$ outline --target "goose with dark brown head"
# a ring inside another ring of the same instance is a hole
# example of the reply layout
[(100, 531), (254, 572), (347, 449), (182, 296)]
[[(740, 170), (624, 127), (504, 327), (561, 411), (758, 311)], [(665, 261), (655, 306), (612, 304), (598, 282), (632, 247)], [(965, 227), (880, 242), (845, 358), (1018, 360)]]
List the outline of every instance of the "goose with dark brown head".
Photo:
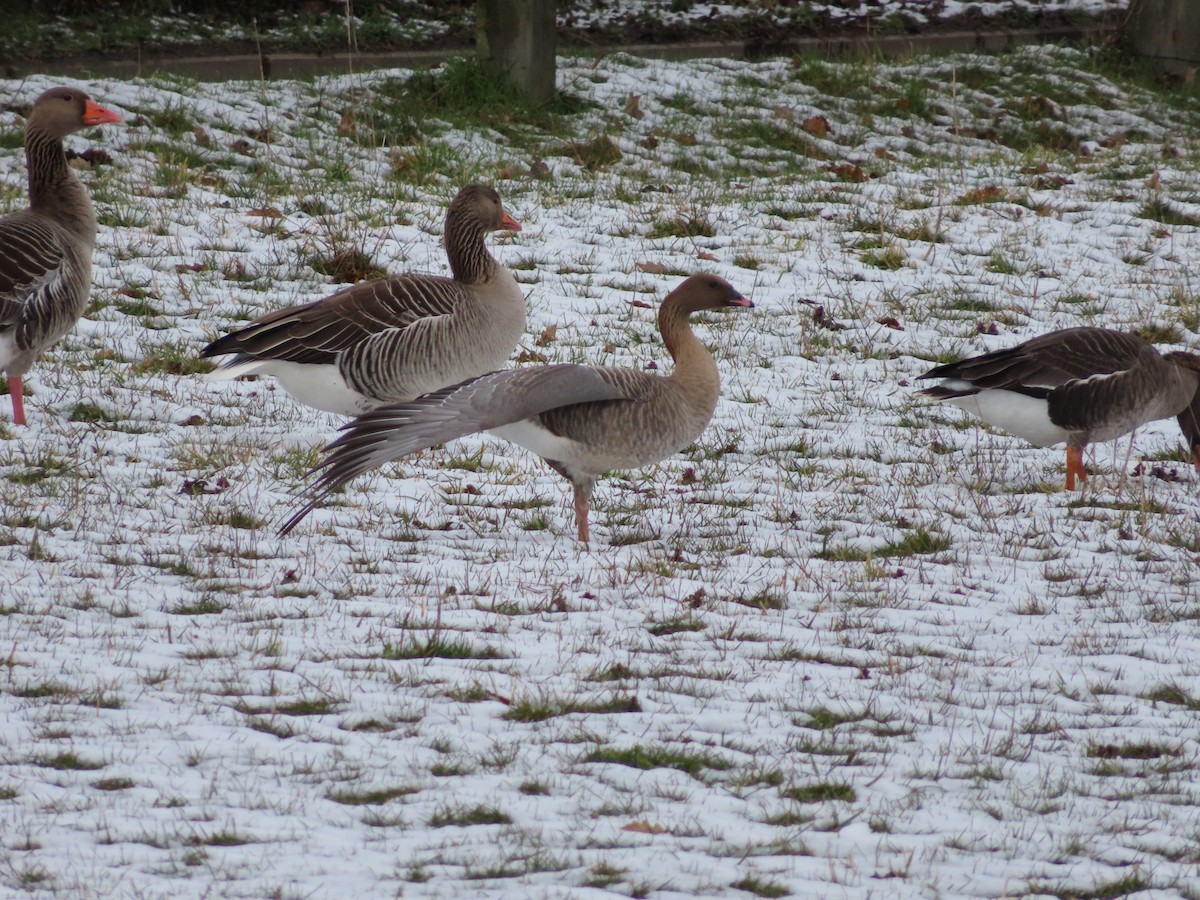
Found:
[(95, 211), (85, 188), (69, 167), (62, 139), (86, 127), (122, 121), (117, 114), (95, 103), (81, 90), (57, 86), (36, 98), (26, 124), (25, 142), (30, 204), (26, 209), (0, 217), (0, 369), (5, 370), (15, 424), (25, 424), (23, 376), (31, 369), (38, 357), (74, 326), (86, 308), (91, 286), (91, 262), (97, 230)]
[(942, 378), (942, 383), (919, 393), (953, 404), (1039, 447), (1067, 443), (1066, 489), (1073, 490), (1077, 479), (1086, 480), (1082, 453), (1088, 443), (1112, 440), (1154, 420), (1177, 416), (1197, 466), (1200, 470), (1200, 399), (1200, 354), (1176, 351), (1161, 355), (1140, 337), (1104, 328), (1078, 327), (1048, 333), (1016, 346), (933, 368), (918, 378)]
[(407, 273), (358, 284), (316, 302), (269, 313), (249, 325), (209, 344), (200, 354), (205, 357), (233, 355), (208, 378), (229, 379), (252, 374), (273, 374), (288, 393), (306, 405), (342, 415), (356, 415), (383, 403), (407, 400), (497, 368), (508, 360), (524, 332), (526, 323), (525, 299), (515, 279), (486, 249), (484, 239), (489, 232), (502, 229), (516, 231), (522, 228), (504, 209), (497, 192), (484, 185), (469, 185), (460, 190), (448, 208), (443, 239), (453, 277)]
[(694, 312), (753, 305), (726, 281), (710, 274), (690, 277), (665, 298), (658, 316), (659, 331), (676, 364), (668, 376), (661, 376), (629, 368), (601, 368), (566, 364), (493, 372), (409, 402), (383, 405), (349, 423), (340, 437), (328, 447), (321, 477), (303, 494), (304, 505), (282, 525), (281, 534), (289, 532), (331, 492), (358, 475), (384, 463), (471, 433), (486, 431), (530, 449), (572, 483), (578, 539), (589, 541), (589, 499), (599, 476), (606, 471), (638, 467), (660, 461), (697, 439), (711, 419), (719, 396), (719, 373), (712, 355), (691, 330), (689, 319)]

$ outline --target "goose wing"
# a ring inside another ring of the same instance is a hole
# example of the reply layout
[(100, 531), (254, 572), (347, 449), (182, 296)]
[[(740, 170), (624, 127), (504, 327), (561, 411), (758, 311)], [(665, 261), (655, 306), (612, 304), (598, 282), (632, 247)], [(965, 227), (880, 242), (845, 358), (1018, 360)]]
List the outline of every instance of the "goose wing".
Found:
[(305, 503), (282, 524), (279, 535), (287, 534), (330, 493), (358, 475), (387, 462), (463, 436), (519, 422), (563, 406), (601, 401), (639, 399), (638, 383), (628, 386), (611, 376), (612, 370), (567, 364), (534, 368), (496, 371), (406, 402), (385, 404), (359, 416), (342, 429), (343, 434), (325, 448), (326, 456), (314, 471), (325, 470), (299, 497)]
[(302, 363), (333, 364), (340, 353), (356, 347), (376, 335), (410, 326), (417, 322), (449, 315), (464, 298), (466, 289), (450, 278), (431, 275), (400, 275), (356, 285), (318, 301), (269, 313), (246, 327), (210, 343), (200, 354), (205, 357), (236, 354), (235, 363), (251, 359), (274, 359)]
[(29, 302), (37, 302), (37, 297), (49, 297), (41, 289), (58, 278), (64, 266), (64, 251), (56, 233), (49, 227), (32, 216), (18, 214), (0, 219), (0, 328), (11, 327), (24, 318), (38, 318), (37, 311), (28, 309)]
[(1052, 332), (1012, 347), (936, 367), (918, 378), (944, 378), (948, 383), (921, 391), (938, 399), (966, 396), (981, 390), (1007, 390), (1042, 399), (1073, 384), (1072, 390), (1089, 390), (1105, 377), (1133, 371), (1144, 362), (1146, 351), (1154, 352), (1145, 342), (1135, 336), (1103, 328), (1081, 327)]

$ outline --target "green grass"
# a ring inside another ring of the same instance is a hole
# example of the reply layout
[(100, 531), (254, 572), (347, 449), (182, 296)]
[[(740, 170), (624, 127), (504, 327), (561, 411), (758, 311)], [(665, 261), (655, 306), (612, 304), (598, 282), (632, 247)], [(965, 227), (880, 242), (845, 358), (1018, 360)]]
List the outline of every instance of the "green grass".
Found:
[(597, 748), (591, 751), (582, 759), (586, 763), (611, 763), (639, 769), (669, 768), (678, 770), (698, 779), (706, 770), (727, 770), (733, 768), (733, 763), (717, 754), (701, 750), (684, 750), (662, 745), (646, 747), (636, 745), (627, 749)]
[(52, 756), (41, 758), (35, 764), (48, 768), (65, 771), (88, 771), (102, 769), (105, 763), (88, 760), (73, 751), (63, 751)]
[(326, 795), (329, 800), (342, 805), (358, 806), (365, 805), (379, 805), (417, 793), (420, 789), (416, 787), (406, 785), (387, 788), (381, 788), (358, 790), (348, 788), (335, 790)]
[(474, 806), (439, 807), (431, 816), (428, 823), (432, 828), (440, 828), (449, 826), (468, 827), (479, 825), (507, 825), (512, 823), (512, 818), (493, 806), (481, 804)]
[(414, 639), (402, 644), (385, 644), (380, 654), (381, 658), (393, 660), (416, 659), (501, 659), (505, 656), (495, 647), (489, 644), (478, 646), (466, 637), (435, 634), (423, 639)]
[(601, 714), (641, 712), (642, 708), (637, 698), (632, 696), (616, 695), (606, 700), (592, 701), (583, 701), (546, 695), (537, 695), (514, 700), (504, 714), (504, 718), (520, 722), (538, 722), (564, 715), (577, 714)]
[(786, 799), (808, 804), (834, 801), (841, 802), (854, 802), (857, 798), (857, 794), (850, 785), (839, 782), (818, 782), (811, 784), (787, 788), (780, 790), (780, 796)]

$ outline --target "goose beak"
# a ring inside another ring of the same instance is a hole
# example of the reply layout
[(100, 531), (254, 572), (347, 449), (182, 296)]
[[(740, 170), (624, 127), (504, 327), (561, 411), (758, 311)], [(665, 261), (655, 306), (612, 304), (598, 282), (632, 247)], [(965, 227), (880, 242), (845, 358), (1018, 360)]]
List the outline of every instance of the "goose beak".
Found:
[(508, 213), (504, 211), (502, 218), (500, 227), (503, 229), (518, 232), (522, 231), (522, 226)]
[(118, 123), (122, 121), (121, 116), (114, 112), (97, 104), (93, 101), (88, 99), (85, 106), (85, 110), (83, 116), (83, 121), (85, 125), (92, 126), (109, 123)]
[(754, 308), (753, 302), (739, 294), (736, 296), (731, 298), (727, 301), (727, 305), (729, 306), (745, 308)]

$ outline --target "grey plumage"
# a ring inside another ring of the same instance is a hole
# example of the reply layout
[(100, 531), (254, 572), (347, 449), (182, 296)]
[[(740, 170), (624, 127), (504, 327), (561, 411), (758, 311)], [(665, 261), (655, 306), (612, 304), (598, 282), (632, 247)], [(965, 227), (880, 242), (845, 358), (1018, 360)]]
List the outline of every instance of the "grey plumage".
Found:
[(293, 396), (311, 406), (350, 416), (382, 403), (406, 400), (498, 367), (509, 358), (525, 329), (525, 298), (512, 276), (486, 251), (484, 236), (496, 229), (520, 230), (520, 226), (505, 212), (495, 191), (479, 184), (462, 188), (448, 209), (445, 227), (445, 246), (453, 277), (407, 273), (358, 284), (316, 302), (269, 313), (248, 326), (212, 342), (200, 352), (205, 357), (232, 355), (211, 377), (226, 378), (258, 373), (275, 375)]
[(1175, 352), (1161, 355), (1140, 337), (1104, 328), (1080, 327), (1047, 333), (1013, 347), (939, 366), (918, 377), (944, 379), (942, 384), (922, 390), (922, 394), (957, 405), (1041, 447), (1065, 441), (1068, 450), (1067, 489), (1073, 489), (1075, 477), (1086, 478), (1082, 465), (1082, 449), (1089, 443), (1114, 439), (1156, 419), (1176, 416), (1200, 465), (1200, 430), (1193, 412), (1200, 383), (1200, 357), (1193, 353)]
[(658, 326), (677, 366), (665, 377), (629, 369), (561, 365), (494, 372), (408, 402), (383, 405), (355, 419), (328, 448), (321, 476), (301, 495), (305, 503), (281, 525), (280, 534), (286, 534), (334, 490), (360, 474), (383, 463), (478, 431), (488, 431), (532, 449), (573, 483), (580, 540), (588, 540), (588, 500), (598, 476), (607, 470), (640, 466), (661, 460), (697, 438), (711, 418), (719, 393), (719, 377), (712, 356), (693, 334), (687, 318), (702, 309), (752, 305), (725, 281), (715, 276), (692, 276), (666, 298), (660, 310)]
[(91, 259), (96, 233), (96, 217), (88, 193), (67, 165), (62, 138), (89, 125), (121, 121), (119, 116), (93, 102), (82, 91), (61, 87), (46, 91), (36, 100), (27, 123), (25, 141), (30, 197), (30, 208), (0, 218), (0, 369), (7, 371), (16, 424), (24, 424), (23, 378), (39, 356), (74, 326), (86, 307), (91, 285)]

